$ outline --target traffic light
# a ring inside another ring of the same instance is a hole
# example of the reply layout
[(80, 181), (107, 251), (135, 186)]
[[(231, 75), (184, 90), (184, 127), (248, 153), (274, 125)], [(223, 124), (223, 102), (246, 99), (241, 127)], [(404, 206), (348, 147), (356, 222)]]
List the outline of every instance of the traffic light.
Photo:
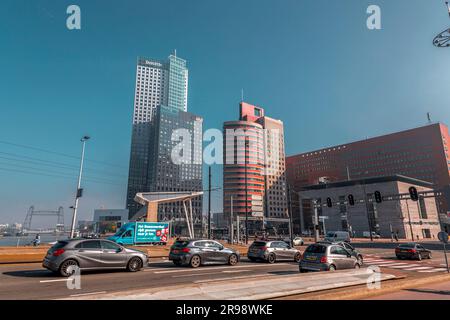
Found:
[(326, 200), (327, 204), (327, 207), (331, 208), (332, 206), (332, 200), (329, 196)]
[(376, 203), (381, 203), (382, 201), (382, 196), (380, 192), (379, 191), (375, 191), (374, 194), (375, 199)]
[(419, 198), (417, 189), (415, 188), (417, 187), (411, 186), (409, 189), (410, 196), (412, 201), (418, 201)]
[(351, 194), (349, 195), (348, 196), (348, 201), (351, 206), (354, 206), (355, 204), (354, 196)]

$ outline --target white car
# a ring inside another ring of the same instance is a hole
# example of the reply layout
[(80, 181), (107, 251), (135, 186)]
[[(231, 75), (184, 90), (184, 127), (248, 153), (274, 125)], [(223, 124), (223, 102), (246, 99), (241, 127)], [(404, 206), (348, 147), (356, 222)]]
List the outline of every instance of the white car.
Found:
[(295, 237), (293, 241), (294, 246), (303, 246), (304, 244), (304, 240), (300, 237)]

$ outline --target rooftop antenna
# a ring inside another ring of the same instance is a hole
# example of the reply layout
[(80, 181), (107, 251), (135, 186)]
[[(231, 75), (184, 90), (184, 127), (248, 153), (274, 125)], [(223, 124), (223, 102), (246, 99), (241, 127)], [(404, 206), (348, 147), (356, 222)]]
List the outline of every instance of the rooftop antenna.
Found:
[(174, 49), (174, 56), (177, 57), (177, 49)]
[(244, 102), (244, 89), (241, 89), (241, 102)]
[[(433, 44), (437, 47), (450, 47), (450, 28), (448, 28), (437, 35), (433, 40)], [(449, 1), (445, 1), (446, 7), (450, 18), (450, 6)]]
[(427, 112), (427, 115), (428, 123), (431, 123), (431, 116), (430, 112)]

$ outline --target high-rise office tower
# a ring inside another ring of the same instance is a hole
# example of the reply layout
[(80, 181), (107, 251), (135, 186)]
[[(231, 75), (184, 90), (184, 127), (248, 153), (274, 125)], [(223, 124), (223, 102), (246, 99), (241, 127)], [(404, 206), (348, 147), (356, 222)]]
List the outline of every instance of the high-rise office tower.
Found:
[[(233, 215), (239, 215), (241, 222), (247, 213), (252, 218), (261, 218), (284, 219), (288, 218), (287, 197), (287, 189), (285, 171), (284, 133), (282, 122), (265, 116), (264, 109), (242, 102), (240, 106), (240, 121), (230, 121), (224, 123), (224, 199), (224, 214), (230, 216), (231, 212), (231, 199), (233, 199)], [(250, 233), (261, 227), (256, 224), (252, 224)]]
[[(201, 191), (201, 159), (199, 165), (198, 162), (198, 149), (193, 149), (193, 158), (197, 159), (191, 163), (175, 165), (170, 157), (170, 150), (177, 144), (172, 139), (173, 131), (177, 129), (187, 129), (193, 138), (192, 143), (196, 145), (202, 145), (201, 136), (202, 122), (201, 118), (187, 112), (188, 98), (188, 72), (186, 61), (174, 55), (170, 55), (166, 61), (144, 58), (138, 58), (137, 64), (132, 136), (127, 197), (127, 207), (132, 218), (142, 207), (133, 200), (137, 192), (175, 191)], [(175, 218), (179, 208), (175, 205), (169, 208), (159, 206), (159, 216), (169, 211)], [(201, 214), (201, 200), (199, 208), (195, 203), (194, 212)], [(163, 216), (167, 218), (167, 213)]]

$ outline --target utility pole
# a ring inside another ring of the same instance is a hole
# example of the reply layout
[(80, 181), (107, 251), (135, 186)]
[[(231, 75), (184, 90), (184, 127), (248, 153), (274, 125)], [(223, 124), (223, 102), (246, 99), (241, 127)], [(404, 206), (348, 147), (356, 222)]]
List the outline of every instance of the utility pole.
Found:
[(371, 243), (373, 241), (372, 228), (372, 223), (371, 219), (369, 215), (369, 206), (366, 189), (365, 183), (366, 185), (365, 179), (363, 183), (363, 188), (366, 210), (366, 214), (367, 216), (369, 229), (370, 239)]
[(234, 242), (234, 227), (233, 220), (234, 216), (233, 211), (233, 197), (231, 194), (231, 204), (230, 209), (231, 207), (230, 214), (230, 235), (229, 233), (230, 239), (230, 243), (233, 244)]
[(289, 230), (291, 246), (293, 243), (293, 222), (292, 215), (291, 190), (290, 185), (287, 185), (288, 197), (288, 201), (289, 219)]
[(247, 165), (249, 154), (247, 157), (248, 147), (249, 143), (247, 139), (245, 141), (245, 149), (244, 153), (245, 155), (244, 160), (245, 164), (245, 243), (248, 244), (249, 231), (248, 230), (248, 190), (247, 171)]
[(414, 238), (413, 230), (411, 220), (410, 212), (407, 198), (406, 200), (406, 203), (408, 216), (409, 224), (410, 228), (411, 238), (413, 242), (415, 241)]
[(209, 183), (208, 190), (208, 239), (211, 239), (211, 166), (209, 166), (209, 172), (208, 179)]
[(314, 209), (314, 235), (315, 241), (316, 243), (319, 239), (319, 235), (318, 220), (318, 213), (317, 200), (315, 200), (313, 201)]
[(90, 139), (90, 137), (89, 136), (85, 136), (80, 140), (82, 143), (82, 149), (80, 167), (79, 175), (78, 180), (76, 196), (75, 200), (75, 204), (73, 208), (73, 214), (71, 227), (70, 238), (74, 238), (75, 227), (77, 215), (77, 212), (79, 200), (82, 196), (83, 191), (81, 188), (81, 184), (83, 168), (84, 163), (85, 147), (86, 141)]

